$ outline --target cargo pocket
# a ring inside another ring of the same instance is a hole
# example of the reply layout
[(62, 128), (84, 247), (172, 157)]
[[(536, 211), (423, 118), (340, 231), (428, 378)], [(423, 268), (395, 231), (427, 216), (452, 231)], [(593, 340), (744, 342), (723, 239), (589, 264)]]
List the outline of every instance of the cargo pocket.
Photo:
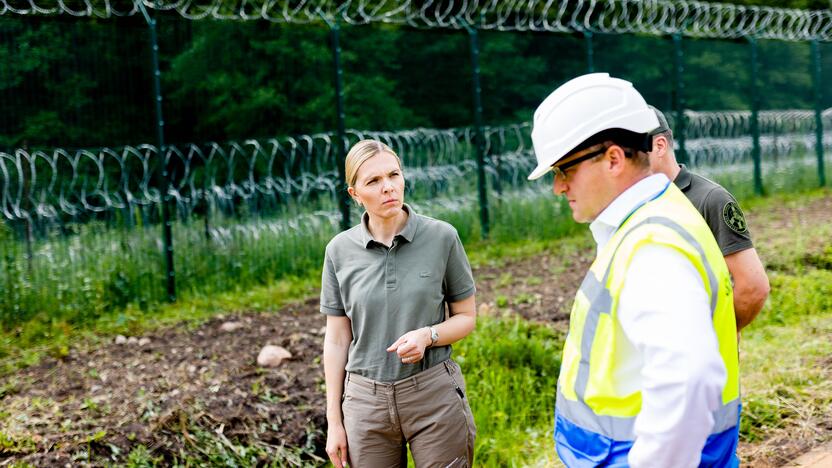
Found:
[(456, 393), (466, 422), (467, 430), (467, 438), (468, 464), (464, 466), (472, 466), (473, 461), (474, 447), (476, 435), (476, 428), (473, 416), (466, 394), (466, 388), (464, 378), (457, 363), (451, 360), (447, 360), (448, 366), (449, 376), (453, 385), (455, 393)]

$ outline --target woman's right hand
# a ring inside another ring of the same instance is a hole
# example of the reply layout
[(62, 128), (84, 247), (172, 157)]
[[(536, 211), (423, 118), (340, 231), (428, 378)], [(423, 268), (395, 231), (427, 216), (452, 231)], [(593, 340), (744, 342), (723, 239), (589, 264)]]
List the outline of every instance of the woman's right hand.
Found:
[(343, 468), (346, 466), (348, 458), (346, 433), (342, 423), (329, 424), (326, 447), (326, 451), (331, 461), (335, 468)]

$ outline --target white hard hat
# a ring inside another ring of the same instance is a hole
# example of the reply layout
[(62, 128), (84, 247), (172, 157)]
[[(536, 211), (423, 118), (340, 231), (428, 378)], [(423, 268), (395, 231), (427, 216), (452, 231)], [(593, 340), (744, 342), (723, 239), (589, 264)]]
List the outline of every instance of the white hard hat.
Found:
[(658, 127), (659, 122), (654, 111), (649, 107), (643, 98), (630, 82), (620, 79), (610, 77), (608, 73), (592, 73), (575, 78), (562, 85), (549, 95), (535, 111), (531, 136), (538, 165), (528, 177), (530, 181), (542, 176), (559, 160), (574, 150), (579, 145), (600, 132), (613, 129), (620, 129), (639, 134), (645, 134)]

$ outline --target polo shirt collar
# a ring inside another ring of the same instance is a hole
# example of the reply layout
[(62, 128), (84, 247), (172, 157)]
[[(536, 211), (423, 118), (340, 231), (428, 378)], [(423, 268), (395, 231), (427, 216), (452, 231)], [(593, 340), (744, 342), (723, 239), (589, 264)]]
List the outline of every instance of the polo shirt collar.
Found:
[(691, 183), (692, 179), (692, 175), (687, 169), (684, 164), (679, 164), (680, 171), (676, 177), (673, 182), (680, 190), (684, 191), (688, 189)]
[[(408, 218), (404, 227), (401, 232), (394, 237), (399, 237), (404, 239), (408, 242), (412, 242), (417, 230), (418, 224), (417, 217), (415, 212), (410, 205), (404, 202), (403, 208), (408, 214)], [(368, 228), (369, 218), (369, 214), (365, 211), (362, 215), (360, 227), (362, 244), (365, 248), (370, 248), (373, 242), (377, 243), (374, 239)]]

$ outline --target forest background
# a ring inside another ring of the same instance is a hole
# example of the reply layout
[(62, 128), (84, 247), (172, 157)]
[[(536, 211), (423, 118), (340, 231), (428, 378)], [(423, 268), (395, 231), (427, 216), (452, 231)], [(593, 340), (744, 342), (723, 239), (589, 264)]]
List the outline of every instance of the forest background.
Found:
[[(166, 144), (221, 141), (323, 132), (334, 129), (335, 97), (329, 31), (323, 24), (307, 26), (274, 24), (263, 21), (191, 21), (162, 14), (159, 29)], [(96, 20), (68, 18), (0, 18), (0, 149), (91, 148), (155, 142), (155, 120), (146, 25), (141, 17)], [(420, 127), (442, 128), (466, 126), (472, 123), (471, 75), (468, 37), (463, 31), (417, 30), (388, 24), (342, 28), (346, 127), (365, 130), (390, 130)], [(481, 72), (484, 123), (493, 125), (528, 121), (540, 100), (560, 83), (588, 70), (584, 40), (581, 35), (482, 31)], [(749, 54), (746, 40), (694, 40), (685, 38), (685, 108), (697, 110), (749, 110)], [(673, 108), (672, 43), (669, 37), (629, 35), (595, 35), (595, 70), (610, 72), (634, 82), (650, 103), (665, 111)], [(812, 109), (813, 105), (809, 44), (761, 40), (759, 88), (764, 91), (762, 109)], [(830, 4), (819, 0), (733, 2), (791, 8), (824, 9)], [(832, 53), (823, 58), (825, 77), (832, 71)], [(823, 94), (823, 107), (832, 107), (832, 93)]]

